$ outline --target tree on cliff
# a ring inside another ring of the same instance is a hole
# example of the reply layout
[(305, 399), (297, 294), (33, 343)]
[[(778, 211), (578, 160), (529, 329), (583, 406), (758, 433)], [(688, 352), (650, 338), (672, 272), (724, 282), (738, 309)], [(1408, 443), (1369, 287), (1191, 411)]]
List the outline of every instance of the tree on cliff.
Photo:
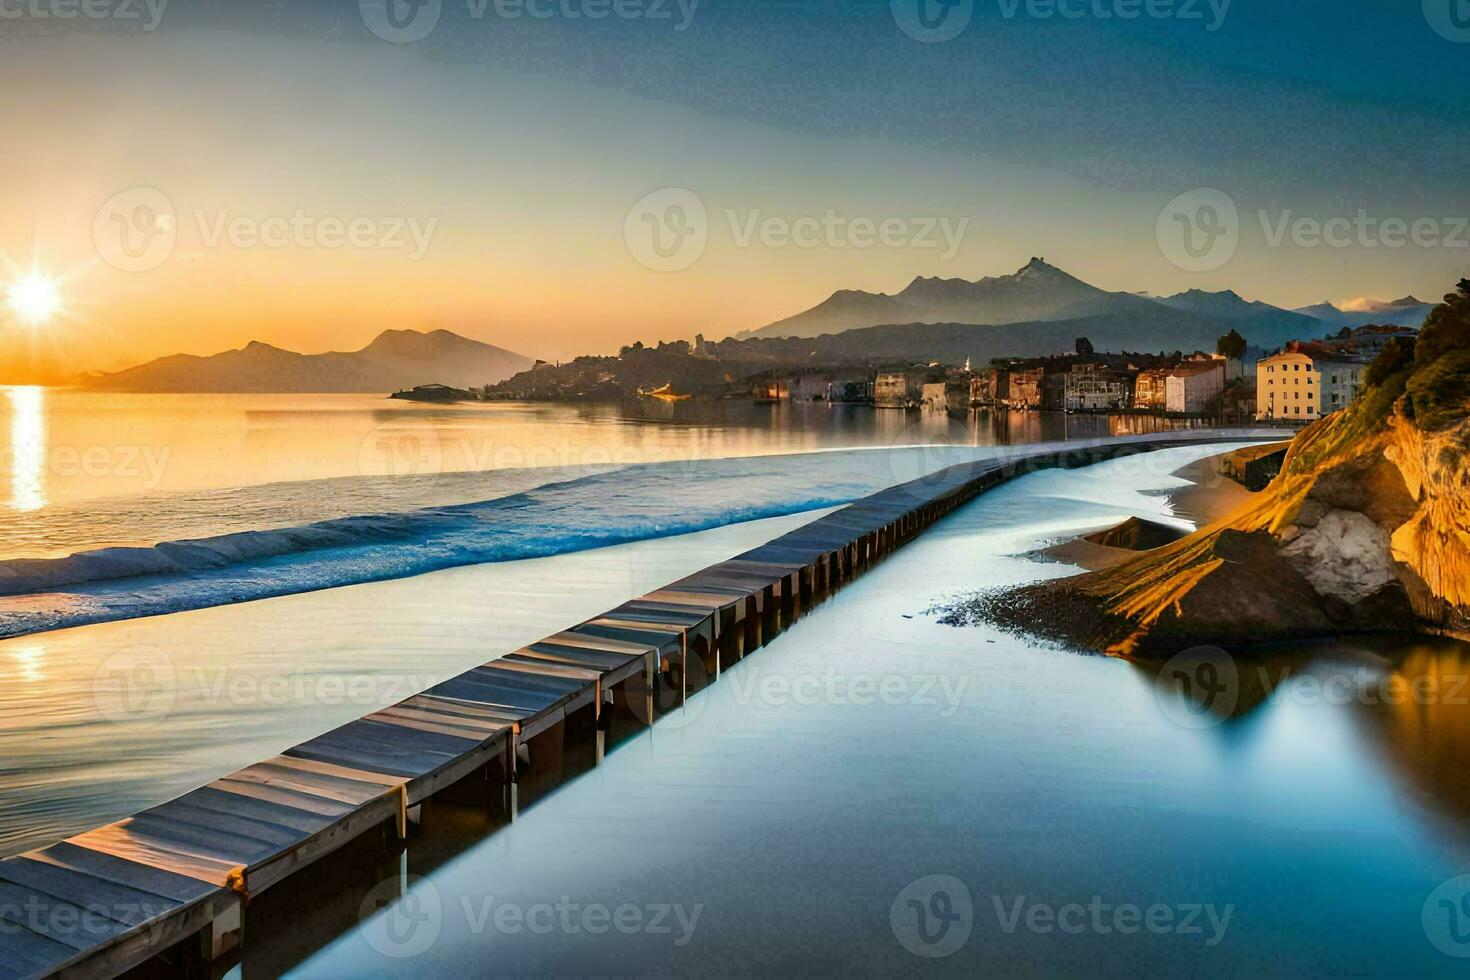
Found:
[(1369, 368), (1365, 379), (1370, 387), (1376, 389), (1385, 406), (1407, 391), (1404, 411), (1422, 429), (1431, 430), (1446, 427), (1465, 418), (1470, 400), (1470, 279), (1461, 279), (1455, 292), (1446, 295), (1443, 303), (1430, 312), (1417, 340), (1412, 347), (1395, 339), (1391, 340)]

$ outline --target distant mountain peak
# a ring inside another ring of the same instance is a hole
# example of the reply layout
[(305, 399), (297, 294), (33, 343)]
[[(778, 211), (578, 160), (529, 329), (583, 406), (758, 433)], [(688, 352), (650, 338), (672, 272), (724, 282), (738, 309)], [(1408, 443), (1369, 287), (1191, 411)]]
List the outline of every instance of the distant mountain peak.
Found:
[(530, 358), (441, 329), (426, 333), (407, 329), (383, 331), (369, 346), (358, 351), (300, 354), (256, 340), (236, 350), (203, 357), (172, 355), (122, 371), (83, 379), (84, 386), (122, 391), (173, 392), (388, 392), (436, 382), (461, 389), (493, 384), (531, 366)]

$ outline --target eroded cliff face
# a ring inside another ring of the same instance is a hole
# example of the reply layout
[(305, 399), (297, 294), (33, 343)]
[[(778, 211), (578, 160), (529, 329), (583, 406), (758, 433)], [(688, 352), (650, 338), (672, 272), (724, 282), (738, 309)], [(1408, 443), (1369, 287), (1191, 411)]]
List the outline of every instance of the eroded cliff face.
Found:
[(1470, 420), (1443, 432), (1425, 434), (1399, 420), (1384, 452), (1403, 475), (1409, 495), (1419, 504), (1412, 516), (1392, 531), (1390, 540), (1393, 557), (1411, 573), (1403, 578), (1416, 614), (1426, 622), (1460, 636), (1470, 635)]
[[(1470, 420), (1436, 432), (1421, 431), (1395, 406), (1384, 416), (1369, 405), (1324, 419), (1295, 439), (1279, 477), (1256, 499), (1230, 517), (1183, 540), (1107, 570), (1044, 586), (1020, 605), (1034, 613), (1059, 613), (1077, 627), (1069, 637), (1123, 655), (1169, 655), (1197, 644), (1248, 644), (1356, 631), (1426, 629), (1470, 636)], [(1061, 592), (1096, 607), (1091, 614), (1078, 614)]]

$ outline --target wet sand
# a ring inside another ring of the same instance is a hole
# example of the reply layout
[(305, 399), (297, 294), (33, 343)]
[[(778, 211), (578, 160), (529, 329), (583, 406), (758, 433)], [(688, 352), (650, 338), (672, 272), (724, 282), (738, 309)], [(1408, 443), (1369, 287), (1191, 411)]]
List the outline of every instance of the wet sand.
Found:
[(1190, 481), (1192, 485), (1169, 493), (1174, 513), (1201, 528), (1222, 520), (1255, 496), (1243, 486), (1223, 474), (1219, 468), (1227, 453), (1194, 462), (1176, 471), (1174, 475)]
[[(1192, 462), (1174, 471), (1171, 475), (1190, 481), (1190, 485), (1161, 492), (1168, 497), (1174, 515), (1191, 523), (1198, 529), (1223, 519), (1255, 496), (1240, 484), (1222, 474), (1219, 467), (1227, 453)], [(1096, 571), (1112, 567), (1139, 553), (1128, 549), (1111, 547), (1091, 542), (1079, 536), (1034, 553), (1038, 559), (1073, 565), (1087, 571)]]

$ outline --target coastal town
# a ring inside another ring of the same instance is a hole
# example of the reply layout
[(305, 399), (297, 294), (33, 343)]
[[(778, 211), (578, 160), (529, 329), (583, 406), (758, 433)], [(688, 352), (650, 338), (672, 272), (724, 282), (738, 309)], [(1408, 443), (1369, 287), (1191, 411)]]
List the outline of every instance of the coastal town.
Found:
[(560, 365), (542, 361), (500, 383), (467, 390), (434, 384), (396, 393), (395, 397), (427, 401), (476, 400), (559, 401), (619, 400), (644, 396), (669, 401), (689, 399), (744, 399), (758, 403), (811, 402), (959, 413), (975, 409), (1078, 413), (1141, 414), (1239, 424), (1254, 421), (1301, 425), (1348, 406), (1360, 391), (1365, 367), (1391, 343), (1412, 344), (1418, 330), (1394, 325), (1366, 325), (1327, 337), (1291, 341), (1270, 353), (1252, 345), (1236, 329), (1219, 338), (1214, 351), (1140, 353), (1097, 352), (1088, 338), (1077, 338), (1073, 351), (1026, 358), (995, 358), (985, 367), (936, 359), (913, 363), (845, 361), (839, 356), (824, 364), (803, 363), (788, 350), (771, 351), (771, 342), (735, 339), (711, 343), (702, 338), (625, 346), (617, 356), (586, 356)]

